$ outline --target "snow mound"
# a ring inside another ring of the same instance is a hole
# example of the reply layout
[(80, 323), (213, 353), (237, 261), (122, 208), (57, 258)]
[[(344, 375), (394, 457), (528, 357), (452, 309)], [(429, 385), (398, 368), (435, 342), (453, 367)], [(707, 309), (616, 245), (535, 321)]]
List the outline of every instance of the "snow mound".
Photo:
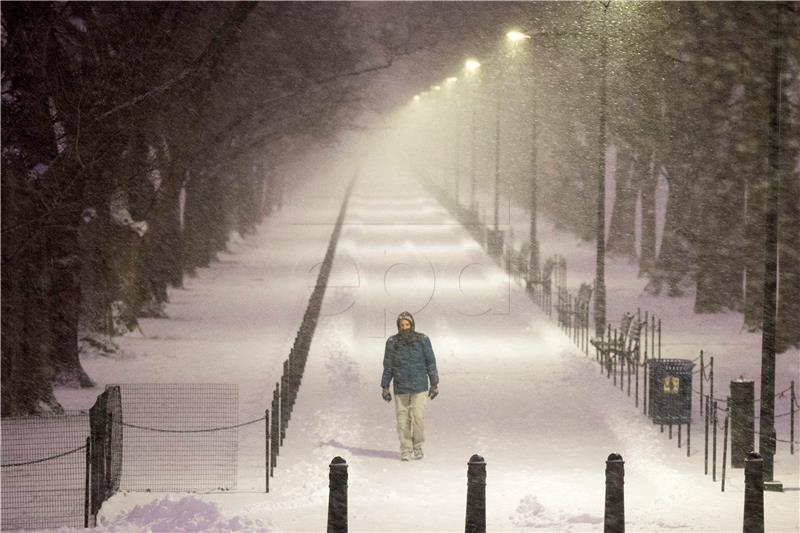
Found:
[(603, 522), (603, 518), (599, 516), (596, 516), (585, 513), (576, 515), (566, 518), (566, 522), (571, 523), (579, 523), (598, 524)]
[(521, 500), (515, 511), (509, 518), (514, 526), (519, 527), (534, 527), (538, 528), (551, 527), (557, 523), (556, 521), (539, 501), (536, 496), (528, 495)]
[(272, 531), (263, 522), (239, 516), (225, 517), (220, 513), (219, 506), (215, 503), (188, 496), (176, 501), (168, 497), (142, 505), (138, 505), (128, 512), (108, 521), (101, 520), (98, 530), (113, 532), (130, 531), (153, 532), (176, 532), (253, 531)]
[(571, 515), (567, 515), (562, 512), (556, 512), (549, 510), (539, 502), (536, 496), (528, 495), (521, 500), (515, 511), (509, 518), (513, 525), (517, 527), (547, 528), (560, 527), (570, 528), (567, 524), (599, 524), (603, 522), (602, 517), (584, 513)]

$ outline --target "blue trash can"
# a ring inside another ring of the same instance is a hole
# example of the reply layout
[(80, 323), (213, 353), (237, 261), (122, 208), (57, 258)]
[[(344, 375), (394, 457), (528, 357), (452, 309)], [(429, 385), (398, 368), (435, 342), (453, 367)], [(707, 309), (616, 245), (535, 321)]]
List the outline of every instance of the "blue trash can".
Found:
[(655, 424), (685, 424), (690, 422), (691, 418), (692, 383), (692, 370), (694, 366), (693, 361), (682, 359), (650, 359), (647, 363), (649, 367), (649, 406), (649, 414)]

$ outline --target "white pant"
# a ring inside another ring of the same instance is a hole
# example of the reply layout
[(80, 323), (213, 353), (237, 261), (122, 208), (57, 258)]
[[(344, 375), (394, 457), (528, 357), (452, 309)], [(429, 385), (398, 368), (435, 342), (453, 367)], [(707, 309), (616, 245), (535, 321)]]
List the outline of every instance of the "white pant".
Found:
[(418, 392), (420, 393), (400, 394), (395, 394), (395, 400), (397, 423), (397, 428), (400, 441), (400, 446), (401, 454), (409, 454), (414, 450), (421, 450), (423, 444), (425, 439), (424, 432), (424, 415), (427, 398), (427, 392)]

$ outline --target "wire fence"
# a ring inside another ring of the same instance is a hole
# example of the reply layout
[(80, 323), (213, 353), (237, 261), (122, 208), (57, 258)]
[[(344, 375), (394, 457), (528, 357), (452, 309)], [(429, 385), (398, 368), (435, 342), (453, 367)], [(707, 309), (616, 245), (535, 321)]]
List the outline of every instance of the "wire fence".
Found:
[[(603, 334), (588, 341), (595, 347), (596, 358), (602, 371), (613, 385), (632, 397), (638, 408), (641, 393), (643, 414), (649, 416), (672, 441), (676, 434), (679, 449), (685, 444), (686, 455), (691, 456), (692, 404), (697, 405), (701, 420), (704, 473), (711, 476), (712, 481), (718, 481), (718, 464), (721, 468), (721, 490), (725, 491), (725, 478), (729, 461), (733, 467), (743, 468), (745, 454), (754, 447), (759, 434), (752, 426), (761, 417), (753, 411), (761, 400), (752, 397), (744, 422), (741, 416), (731, 417), (728, 397), (722, 398), (715, 394), (714, 357), (706, 357), (702, 350), (694, 360), (662, 360), (662, 321), (649, 313), (637, 309), (636, 314), (627, 313), (621, 320), (618, 329), (609, 324)], [(558, 296), (552, 300), (542, 296), (550, 291), (548, 287), (539, 288), (540, 295), (529, 291), (533, 300), (552, 317), (555, 304), (555, 318), (562, 330), (586, 353), (586, 346), (583, 328), (588, 329), (588, 306), (574, 304), (582, 301), (580, 294), (573, 295), (566, 291), (566, 266), (558, 255), (546, 261), (545, 265), (555, 265), (552, 291)], [(665, 400), (655, 386), (661, 386), (652, 373), (661, 363), (680, 362), (689, 370), (670, 373), (669, 379), (682, 398), (682, 416), (665, 418), (654, 412), (657, 402)], [(798, 442), (795, 437), (798, 403), (793, 381), (790, 386), (773, 394), (776, 404), (773, 419), (788, 418), (788, 435), (774, 438), (775, 442), (787, 445), (784, 449), (793, 455)], [(737, 457), (729, 452), (729, 442), (732, 449), (734, 437), (737, 442)], [(692, 377), (698, 379), (699, 389), (692, 385)], [(742, 438), (752, 443), (742, 448)]]
[(0, 527), (4, 530), (23, 529), (42, 529), (66, 526), (71, 527), (84, 527), (84, 491), (86, 472), (86, 440), (89, 434), (89, 417), (87, 412), (77, 411), (63, 414), (7, 418), (2, 418), (2, 478)]
[(123, 419), (113, 421), (123, 426), (122, 473), (119, 490), (140, 491), (189, 491), (234, 490), (237, 484), (238, 436), (238, 386), (233, 384), (197, 384), (191, 383), (169, 384), (144, 383), (140, 384), (120, 384), (123, 406)]
[(281, 376), (272, 395), (272, 403), (263, 416), (238, 423), (238, 386), (233, 384), (133, 384), (111, 385), (98, 397), (90, 412), (68, 413), (64, 416), (2, 418), (2, 529), (39, 529), (63, 527), (92, 527), (103, 503), (118, 490), (135, 491), (228, 492), (236, 489), (241, 430), (246, 430), (247, 446), (257, 446), (264, 454), (250, 454), (256, 463), (246, 465), (252, 470), (260, 470), (264, 488), (268, 492), (298, 393), (321, 308), (349, 199), (356, 181), (355, 175), (350, 181), (313, 290)]

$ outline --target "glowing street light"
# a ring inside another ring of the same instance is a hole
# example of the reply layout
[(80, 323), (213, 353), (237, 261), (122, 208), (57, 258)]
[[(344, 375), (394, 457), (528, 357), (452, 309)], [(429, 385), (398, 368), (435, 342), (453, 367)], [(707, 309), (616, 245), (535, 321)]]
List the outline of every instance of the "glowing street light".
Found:
[(480, 68), (480, 63), (476, 60), (471, 58), (466, 60), (465, 64), (465, 68), (470, 72), (474, 73), (475, 72)]
[(414, 96), (413, 99), (416, 102), (420, 101), (421, 98), (419, 94), (418, 94)]
[(451, 84), (457, 82), (458, 80), (458, 78), (454, 77), (449, 77), (445, 80), (447, 84)]
[(526, 39), (530, 39), (530, 36), (515, 30), (507, 32), (506, 37), (510, 42), (518, 42)]
[(432, 90), (437, 91), (441, 90), (441, 86), (437, 85), (430, 86)]
[(531, 36), (515, 30), (507, 32), (506, 37), (509, 40), (513, 42), (518, 42), (527, 39), (531, 39)]

